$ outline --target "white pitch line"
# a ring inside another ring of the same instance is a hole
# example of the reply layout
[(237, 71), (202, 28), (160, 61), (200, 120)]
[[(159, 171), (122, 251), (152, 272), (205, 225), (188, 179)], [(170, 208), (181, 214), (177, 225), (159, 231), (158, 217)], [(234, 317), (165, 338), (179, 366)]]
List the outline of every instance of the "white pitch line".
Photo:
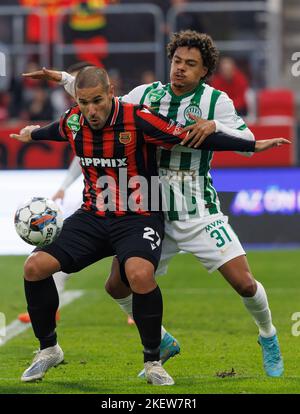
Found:
[[(6, 334), (4, 338), (0, 338), (0, 346), (2, 346), (10, 340), (15, 337), (22, 333), (28, 329), (32, 326), (30, 322), (26, 324), (21, 322), (17, 319), (12, 322), (6, 327)], [(60, 296), (60, 308), (61, 308), (69, 304), (80, 297), (84, 294), (84, 290), (71, 290), (63, 292)]]

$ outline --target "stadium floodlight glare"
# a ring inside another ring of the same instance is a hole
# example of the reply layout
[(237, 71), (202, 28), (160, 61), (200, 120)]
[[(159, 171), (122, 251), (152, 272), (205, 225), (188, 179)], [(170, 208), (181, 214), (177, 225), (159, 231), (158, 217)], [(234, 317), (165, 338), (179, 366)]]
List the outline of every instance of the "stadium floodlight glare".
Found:
[(6, 76), (6, 57), (4, 53), (2, 52), (0, 52), (0, 76)]
[(5, 314), (0, 312), (0, 344), (1, 344), (3, 339), (6, 335), (6, 321)]

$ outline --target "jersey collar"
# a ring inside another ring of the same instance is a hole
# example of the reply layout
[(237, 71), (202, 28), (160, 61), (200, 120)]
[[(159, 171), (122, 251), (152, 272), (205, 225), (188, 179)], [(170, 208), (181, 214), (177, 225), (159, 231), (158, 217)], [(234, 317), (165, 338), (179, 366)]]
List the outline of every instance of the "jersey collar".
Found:
[(120, 105), (119, 99), (116, 97), (115, 96), (112, 100), (112, 107), (111, 112), (106, 122), (105, 126), (113, 126), (116, 122), (118, 116)]
[(171, 95), (172, 99), (176, 101), (176, 100), (180, 101), (187, 97), (192, 95), (201, 87), (203, 87), (204, 81), (200, 81), (199, 83), (194, 90), (191, 91), (181, 95), (177, 95), (173, 92), (171, 87), (171, 83), (167, 84), (167, 88), (170, 95)]

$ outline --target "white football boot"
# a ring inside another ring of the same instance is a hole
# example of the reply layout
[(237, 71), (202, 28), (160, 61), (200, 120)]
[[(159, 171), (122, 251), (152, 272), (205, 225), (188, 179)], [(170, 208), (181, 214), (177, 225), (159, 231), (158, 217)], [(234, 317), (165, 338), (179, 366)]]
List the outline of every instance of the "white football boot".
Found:
[(148, 383), (150, 383), (154, 385), (174, 385), (174, 381), (172, 378), (165, 370), (162, 366), (161, 361), (149, 361), (144, 364), (145, 374)]
[(28, 382), (37, 380), (42, 379), (45, 374), (51, 367), (55, 367), (61, 363), (64, 359), (64, 354), (60, 346), (57, 343), (55, 346), (49, 347), (42, 350), (37, 351), (37, 352), (30, 367), (25, 370), (21, 378), (21, 381)]

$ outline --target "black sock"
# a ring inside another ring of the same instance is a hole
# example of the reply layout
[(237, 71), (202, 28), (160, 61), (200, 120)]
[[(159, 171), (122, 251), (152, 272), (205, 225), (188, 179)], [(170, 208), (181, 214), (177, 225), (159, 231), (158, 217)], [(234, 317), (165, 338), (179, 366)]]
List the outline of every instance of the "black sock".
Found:
[(163, 308), (163, 304), (161, 292), (158, 286), (152, 291), (145, 294), (140, 294), (133, 292), (133, 301), (132, 303), (133, 317), (139, 331), (142, 343), (144, 347), (144, 362), (151, 361), (159, 361), (159, 357), (161, 338), (161, 328)]
[(43, 280), (34, 282), (24, 280), (25, 294), (28, 306), (27, 308), (29, 313), (35, 336), (40, 340), (40, 350), (44, 349), (48, 347), (56, 345), (57, 341), (57, 338), (55, 330), (56, 326), (56, 319), (55, 321), (56, 314), (59, 304), (59, 297), (53, 277), (52, 276)]

